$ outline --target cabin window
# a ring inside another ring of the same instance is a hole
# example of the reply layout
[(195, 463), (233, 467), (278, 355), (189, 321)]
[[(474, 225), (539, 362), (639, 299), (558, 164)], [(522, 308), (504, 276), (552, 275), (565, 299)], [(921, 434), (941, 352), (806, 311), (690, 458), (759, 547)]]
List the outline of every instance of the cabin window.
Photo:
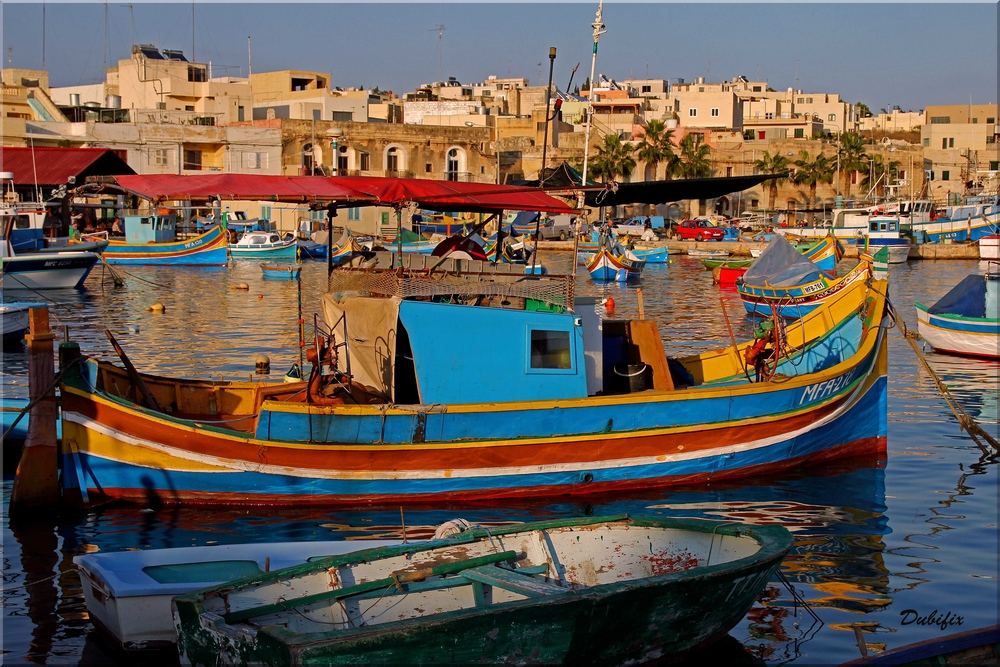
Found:
[(870, 231), (877, 231), (878, 229), (878, 223), (874, 221), (870, 223)]
[(572, 363), (570, 331), (541, 330), (533, 329), (530, 333), (530, 369), (572, 369)]

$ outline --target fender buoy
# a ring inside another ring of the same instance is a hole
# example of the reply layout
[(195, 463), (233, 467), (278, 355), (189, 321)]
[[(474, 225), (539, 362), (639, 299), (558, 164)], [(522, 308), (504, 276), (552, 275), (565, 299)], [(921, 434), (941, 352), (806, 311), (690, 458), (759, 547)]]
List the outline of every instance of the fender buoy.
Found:
[(615, 302), (612, 297), (608, 297), (604, 302), (605, 310), (610, 314), (614, 312), (615, 308)]

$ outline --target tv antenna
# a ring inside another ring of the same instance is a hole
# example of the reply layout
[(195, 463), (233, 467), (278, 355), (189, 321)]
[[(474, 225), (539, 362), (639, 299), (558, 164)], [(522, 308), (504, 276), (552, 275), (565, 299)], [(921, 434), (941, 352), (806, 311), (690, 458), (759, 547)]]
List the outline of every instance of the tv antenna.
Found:
[(443, 24), (436, 24), (434, 28), (429, 31), (437, 31), (439, 39), (439, 81), (444, 82), (443, 71), (443, 32), (448, 28)]

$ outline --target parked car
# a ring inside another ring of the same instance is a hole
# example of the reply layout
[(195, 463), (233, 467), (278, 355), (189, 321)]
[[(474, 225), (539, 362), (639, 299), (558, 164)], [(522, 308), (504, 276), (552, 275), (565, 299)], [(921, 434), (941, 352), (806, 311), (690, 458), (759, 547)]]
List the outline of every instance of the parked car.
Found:
[(559, 240), (564, 241), (572, 238), (574, 231), (574, 224), (572, 216), (566, 215), (558, 215), (543, 221), (539, 228), (539, 235), (542, 240)]
[(694, 240), (698, 241), (713, 240), (721, 241), (726, 235), (724, 230), (703, 219), (693, 219), (691, 220), (685, 220), (678, 225), (676, 232), (683, 240)]

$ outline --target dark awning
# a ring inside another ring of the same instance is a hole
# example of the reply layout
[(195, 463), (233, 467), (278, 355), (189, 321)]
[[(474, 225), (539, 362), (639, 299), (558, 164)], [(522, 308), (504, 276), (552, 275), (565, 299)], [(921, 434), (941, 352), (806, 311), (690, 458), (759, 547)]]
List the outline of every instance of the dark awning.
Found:
[[(654, 205), (686, 200), (714, 199), (735, 192), (743, 191), (771, 179), (788, 175), (786, 174), (762, 174), (760, 175), (668, 180), (618, 184), (616, 190), (602, 186), (589, 186), (585, 188), (585, 203), (591, 207), (637, 204), (649, 204)], [(548, 193), (572, 196), (570, 190), (563, 188), (544, 188)]]

